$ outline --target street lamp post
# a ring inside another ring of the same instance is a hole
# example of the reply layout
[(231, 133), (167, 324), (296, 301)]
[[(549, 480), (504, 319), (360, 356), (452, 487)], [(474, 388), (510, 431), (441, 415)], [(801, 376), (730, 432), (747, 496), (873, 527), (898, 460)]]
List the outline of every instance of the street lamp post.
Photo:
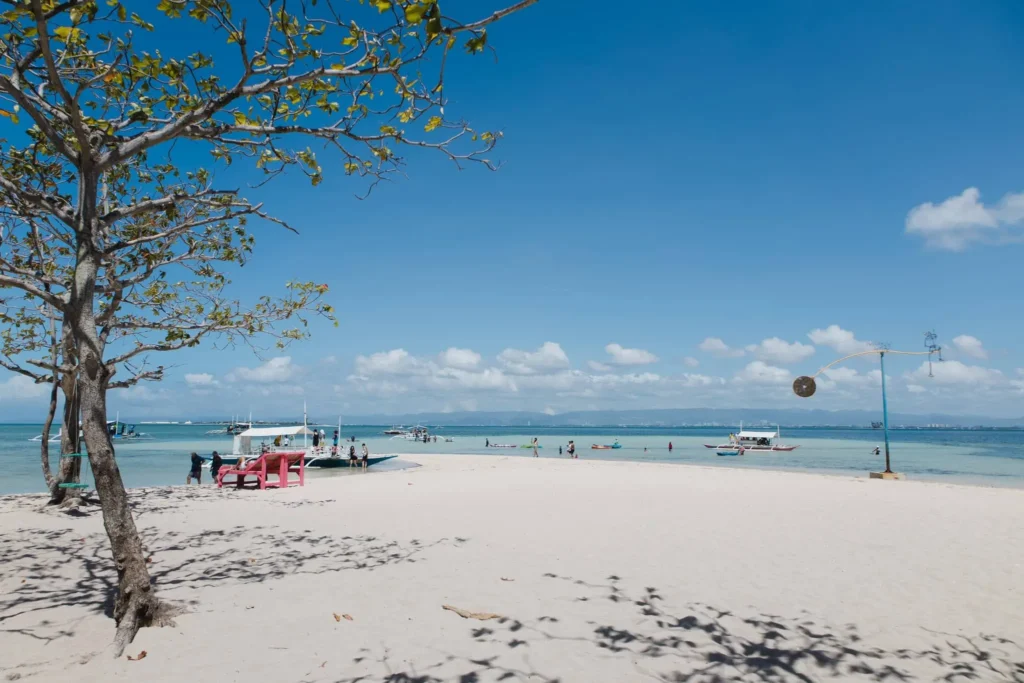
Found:
[(936, 337), (934, 333), (927, 333), (925, 343), (927, 350), (922, 352), (895, 351), (882, 347), (849, 355), (834, 361), (819, 369), (814, 375), (797, 377), (793, 384), (793, 390), (796, 395), (806, 399), (813, 396), (816, 391), (816, 383), (815, 378), (830, 368), (850, 358), (873, 354), (878, 354), (880, 362), (883, 418), (883, 426), (885, 445), (885, 470), (881, 472), (871, 472), (869, 477), (881, 479), (902, 479), (904, 475), (892, 471), (891, 469), (885, 368), (884, 360), (886, 354), (910, 355), (914, 356), (923, 355), (928, 356), (929, 362), (929, 376), (932, 376), (931, 367), (932, 354), (938, 354), (938, 360), (942, 361), (941, 354), (941, 348), (935, 344)]

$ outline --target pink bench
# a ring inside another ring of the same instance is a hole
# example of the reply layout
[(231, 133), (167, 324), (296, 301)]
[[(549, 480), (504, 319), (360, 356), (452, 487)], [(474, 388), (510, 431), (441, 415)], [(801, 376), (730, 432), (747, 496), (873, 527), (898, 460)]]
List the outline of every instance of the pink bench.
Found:
[[(225, 476), (235, 475), (235, 483), (238, 488), (242, 488), (247, 477), (251, 476), (255, 477), (260, 489), (273, 488), (283, 488), (293, 485), (304, 486), (305, 451), (278, 451), (265, 453), (257, 458), (248, 462), (241, 467), (224, 465), (218, 473), (217, 482), (217, 487), (223, 487), (225, 483)], [(274, 481), (268, 481), (268, 474), (278, 474), (278, 479)], [(298, 479), (288, 477), (289, 473), (297, 473)]]

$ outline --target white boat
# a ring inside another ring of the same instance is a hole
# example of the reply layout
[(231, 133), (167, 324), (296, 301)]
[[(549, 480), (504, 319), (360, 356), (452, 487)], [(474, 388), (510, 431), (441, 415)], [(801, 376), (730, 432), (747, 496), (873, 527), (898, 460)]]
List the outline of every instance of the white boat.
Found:
[[(125, 423), (120, 423), (119, 418), (112, 421), (107, 421), (107, 431), (111, 439), (120, 440), (148, 439), (153, 438), (148, 434), (141, 432), (136, 432), (134, 425), (129, 426)], [(62, 438), (62, 429), (58, 429), (57, 433), (48, 439), (48, 443), (59, 443)], [(34, 442), (41, 442), (43, 436), (40, 434), (28, 440)], [(79, 435), (79, 440), (84, 439), (84, 433), (80, 428)]]
[[(333, 447), (325, 444), (314, 449), (312, 445), (313, 430), (303, 425), (288, 425), (251, 428), (233, 436), (233, 453), (220, 455), (225, 464), (233, 464), (243, 458), (247, 460), (257, 458), (265, 452), (282, 451), (306, 451), (305, 466), (310, 467), (336, 468), (349, 465), (350, 461), (345, 448), (339, 445), (338, 450), (334, 451)], [(367, 458), (367, 467), (398, 456), (392, 455), (381, 455)], [(203, 455), (204, 467), (208, 468), (213, 455)]]
[(747, 453), (790, 452), (794, 450), (799, 446), (777, 443), (781, 438), (781, 432), (778, 425), (774, 431), (750, 430), (744, 430), (741, 423), (741, 428), (738, 433), (730, 434), (728, 443), (722, 444), (703, 444), (706, 448), (715, 449), (722, 455), (731, 455)]
[(399, 426), (394, 426), (391, 428), (383, 431), (383, 435), (394, 436), (403, 436), (408, 433), (401, 427)]

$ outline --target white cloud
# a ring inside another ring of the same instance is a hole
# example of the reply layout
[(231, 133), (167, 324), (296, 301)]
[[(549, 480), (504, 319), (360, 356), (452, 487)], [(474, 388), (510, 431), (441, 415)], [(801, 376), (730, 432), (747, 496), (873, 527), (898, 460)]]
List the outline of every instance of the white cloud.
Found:
[(457, 368), (465, 370), (472, 370), (479, 366), (482, 356), (478, 353), (469, 349), (463, 349), (451, 347), (440, 354), (440, 361), (442, 365), (453, 368)]
[(762, 361), (758, 360), (749, 363), (740, 371), (735, 376), (735, 381), (746, 383), (773, 385), (778, 385), (790, 383), (792, 381), (792, 377), (789, 371), (775, 366), (769, 365)]
[(980, 200), (980, 191), (975, 187), (969, 187), (960, 194), (949, 198), (937, 205), (929, 202), (914, 207), (907, 215), (905, 228), (907, 233), (922, 236), (927, 246), (952, 251), (961, 251), (974, 242), (989, 242), (1005, 240), (1009, 234), (1008, 229), (1018, 226), (1024, 221), (1024, 193), (1006, 195), (996, 206), (986, 206)]
[(838, 366), (825, 371), (825, 375), (838, 386), (855, 387), (880, 386), (881, 382), (881, 371), (877, 369), (862, 374), (855, 369), (843, 366)]
[(911, 393), (924, 393), (927, 391), (925, 387), (915, 384), (907, 384), (907, 390)]
[(368, 356), (358, 355), (355, 360), (355, 374), (363, 376), (380, 375), (392, 375), (403, 376), (419, 374), (425, 374), (426, 368), (423, 362), (415, 358), (402, 348), (375, 353)]
[(643, 349), (625, 348), (616, 343), (610, 343), (605, 347), (605, 351), (612, 357), (610, 362), (616, 365), (642, 365), (655, 363), (658, 361), (658, 357), (652, 353)]
[(988, 359), (988, 354), (981, 341), (975, 337), (968, 335), (959, 335), (952, 340), (954, 347), (967, 356), (977, 359)]
[(787, 364), (799, 362), (808, 358), (815, 353), (814, 347), (797, 342), (789, 343), (777, 337), (771, 337), (763, 340), (760, 344), (750, 345), (745, 348), (755, 357), (768, 363)]
[(724, 379), (712, 377), (706, 375), (698, 374), (684, 373), (679, 380), (675, 380), (680, 386), (689, 388), (694, 387), (705, 387), (717, 384), (724, 384)]
[(842, 354), (850, 354), (870, 350), (874, 347), (868, 342), (856, 340), (854, 333), (834, 324), (824, 329), (814, 329), (807, 335), (814, 344), (828, 346)]
[(44, 384), (38, 384), (24, 375), (17, 374), (12, 376), (7, 380), (0, 383), (0, 401), (20, 401), (42, 397), (48, 393), (50, 389), (48, 385)]
[[(999, 370), (973, 365), (968, 365), (956, 360), (947, 360), (942, 362), (934, 361), (930, 364), (925, 362), (916, 370), (906, 375), (907, 379), (923, 383), (930, 381), (940, 385), (987, 386), (1002, 384), (1006, 379), (1005, 375)], [(930, 369), (933, 375), (929, 376)]]
[(557, 411), (553, 408), (551, 406), (547, 406), (543, 411), (546, 415), (552, 416), (557, 414)]
[(300, 368), (292, 363), (291, 357), (283, 356), (271, 359), (256, 368), (239, 367), (231, 371), (226, 377), (229, 382), (282, 383), (291, 380), (300, 372)]
[(617, 374), (595, 375), (589, 378), (592, 383), (598, 386), (605, 385), (618, 386), (636, 384), (653, 384), (661, 381), (661, 376), (654, 373), (632, 373), (630, 374)]
[(698, 367), (700, 365), (699, 361), (695, 358), (691, 357), (684, 357), (683, 362), (687, 367), (694, 368)]
[(745, 352), (741, 349), (731, 349), (722, 339), (714, 337), (708, 337), (700, 344), (698, 348), (703, 351), (718, 357), (738, 357), (743, 356)]
[(184, 375), (184, 379), (187, 385), (191, 387), (209, 387), (219, 384), (212, 374), (206, 373), (189, 373)]
[(502, 351), (497, 358), (507, 372), (517, 375), (528, 375), (567, 368), (569, 367), (569, 359), (559, 344), (552, 342), (545, 342), (538, 350), (532, 352), (509, 348)]
[(588, 366), (596, 372), (606, 373), (611, 371), (612, 367), (606, 364), (596, 361), (588, 361)]

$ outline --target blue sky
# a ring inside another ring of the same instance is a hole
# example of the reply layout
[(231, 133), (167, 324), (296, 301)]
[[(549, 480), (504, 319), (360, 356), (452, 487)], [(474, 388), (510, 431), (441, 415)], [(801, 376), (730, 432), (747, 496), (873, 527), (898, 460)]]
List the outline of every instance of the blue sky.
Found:
[[(339, 328), (316, 324), (313, 339), (261, 358), (207, 348), (160, 360), (179, 364), (167, 381), (110, 400), (113, 408), (146, 416), (186, 417), (237, 413), (294, 414), (304, 398), (317, 413), (510, 408), (541, 410), (704, 406), (875, 407), (878, 383), (868, 362), (855, 362), (824, 385), (813, 404), (793, 398), (787, 383), (871, 339), (918, 351), (926, 329), (937, 329), (949, 360), (930, 382), (918, 375), (920, 360), (896, 360), (889, 366), (895, 410), (1024, 416), (1018, 319), (1024, 211), (1021, 151), (1024, 147), (1024, 7), (1018, 3), (678, 3), (658, 14), (645, 4), (542, 2), (494, 27), (490, 39), (499, 57), (463, 55), (449, 66), (449, 112), (506, 134), (495, 155), (505, 163), (498, 173), (456, 169), (439, 158), (414, 154), (407, 175), (358, 202), (359, 182), (335, 173), (316, 189), (297, 176), (248, 193), (300, 228), (300, 236), (261, 226), (254, 260), (234, 279), (239, 295), (253, 295), (292, 278), (327, 282), (341, 321)], [(448, 3), (452, 15), (483, 15), (480, 2)], [(27, 387), (7, 382), (4, 404)]]

